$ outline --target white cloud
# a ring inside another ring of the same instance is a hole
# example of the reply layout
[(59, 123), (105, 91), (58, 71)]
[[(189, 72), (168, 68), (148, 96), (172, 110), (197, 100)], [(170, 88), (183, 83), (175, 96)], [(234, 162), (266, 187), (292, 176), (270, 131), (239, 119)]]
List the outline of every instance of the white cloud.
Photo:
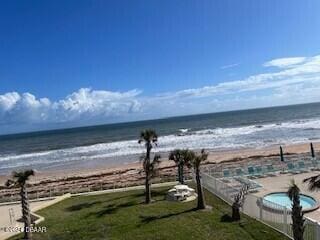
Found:
[(286, 68), (294, 66), (298, 64), (300, 64), (306, 61), (306, 58), (304, 57), (293, 57), (289, 58), (282, 58), (276, 59), (269, 61), (264, 64), (265, 67), (273, 67)]
[[(320, 83), (320, 55), (313, 57), (309, 58), (301, 63), (302, 64), (297, 64), (293, 67), (286, 69), (281, 69), (279, 72), (265, 73), (251, 76), (245, 79), (241, 80), (220, 83), (220, 84), (210, 86), (206, 86), (201, 88), (181, 90), (173, 93), (168, 93), (159, 95), (157, 96), (164, 99), (167, 98), (171, 98), (209, 97), (222, 95), (229, 94), (234, 94), (242, 92), (249, 92), (261, 90), (272, 89), (293, 84), (304, 83), (309, 83), (316, 82)], [(281, 59), (276, 59), (272, 61), (280, 60)]]
[(15, 92), (0, 95), (0, 123), (5, 124), (18, 124), (57, 123), (74, 121), (75, 122), (81, 122), (91, 120), (97, 120), (114, 116), (126, 114), (139, 111), (140, 107), (140, 103), (136, 98), (140, 93), (140, 91), (136, 90), (125, 92), (95, 91), (87, 88), (83, 88), (59, 101), (53, 102), (46, 98), (37, 99), (34, 95), (27, 93), (19, 94)]
[(29, 93), (20, 94), (16, 92), (7, 93), (0, 96), (0, 125), (5, 126), (11, 125), (15, 131), (19, 131), (18, 126), (23, 126), (25, 131), (29, 124), (46, 126), (59, 123), (61, 127), (103, 123), (161, 117), (185, 114), (191, 114), (247, 108), (320, 101), (320, 55), (312, 57), (288, 58), (275, 59), (263, 65), (275, 66), (279, 67), (276, 71), (254, 75), (241, 80), (226, 82), (204, 87), (159, 94), (147, 97), (142, 95), (140, 90), (133, 90), (125, 92), (115, 92), (102, 90), (98, 91), (87, 88), (82, 88), (58, 101), (51, 101), (46, 98), (39, 98)]
[(3, 112), (10, 110), (16, 103), (16, 102), (20, 100), (20, 95), (16, 92), (11, 92), (3, 95), (0, 95), (0, 111), (4, 111)]
[(67, 121), (74, 120), (81, 117), (82, 119), (84, 118), (105, 117), (119, 115), (138, 111), (140, 107), (140, 103), (136, 98), (141, 92), (137, 90), (130, 91), (121, 93), (120, 92), (100, 91), (94, 91), (90, 89), (86, 88), (82, 88), (77, 92), (73, 93), (62, 100), (54, 104), (54, 108), (59, 116), (59, 120)]
[(240, 63), (236, 63), (232, 64), (226, 65), (220, 67), (220, 69), (227, 69), (235, 67), (240, 65)]

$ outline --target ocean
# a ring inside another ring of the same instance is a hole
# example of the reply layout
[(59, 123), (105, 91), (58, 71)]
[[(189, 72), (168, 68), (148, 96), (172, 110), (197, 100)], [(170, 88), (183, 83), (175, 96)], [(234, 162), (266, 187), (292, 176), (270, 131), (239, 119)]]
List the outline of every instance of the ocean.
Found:
[(158, 145), (154, 152), (166, 152), (176, 148), (200, 149), (204, 148), (211, 151), (251, 148), (260, 148), (280, 144), (293, 144), (320, 140), (320, 103), (246, 110), (186, 116), (154, 120), (76, 128), (0, 136), (0, 174), (7, 174), (16, 169), (33, 168), (38, 170), (77, 169), (95, 167), (101, 165), (108, 165), (112, 166), (139, 161), (139, 157), (144, 151), (144, 147), (138, 144), (139, 132), (144, 129), (151, 128), (156, 130), (159, 136)]

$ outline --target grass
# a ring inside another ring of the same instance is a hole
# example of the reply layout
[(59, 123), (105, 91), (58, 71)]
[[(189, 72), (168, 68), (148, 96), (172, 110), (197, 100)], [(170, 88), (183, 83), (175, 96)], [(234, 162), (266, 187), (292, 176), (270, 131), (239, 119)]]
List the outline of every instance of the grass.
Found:
[[(284, 236), (259, 222), (245, 216), (242, 216), (241, 222), (232, 222), (229, 217), (231, 209), (225, 203), (208, 192), (205, 192), (206, 202), (214, 208), (210, 211), (195, 211), (196, 201), (185, 203), (175, 203), (166, 201), (164, 197), (168, 188), (153, 191), (153, 196), (154, 202), (149, 205), (143, 204), (144, 197), (142, 191), (132, 191), (128, 192), (107, 194), (95, 196), (84, 196), (71, 198), (38, 212), (47, 219), (39, 226), (47, 226), (47, 233), (34, 233), (34, 240), (73, 240), (71, 239), (79, 240), (84, 239), (88, 240), (109, 239), (124, 239), (133, 240), (150, 239), (154, 240), (189, 239), (205, 240), (209, 239), (220, 240), (265, 240), (288, 239)], [(11, 239), (19, 239), (21, 235)]]

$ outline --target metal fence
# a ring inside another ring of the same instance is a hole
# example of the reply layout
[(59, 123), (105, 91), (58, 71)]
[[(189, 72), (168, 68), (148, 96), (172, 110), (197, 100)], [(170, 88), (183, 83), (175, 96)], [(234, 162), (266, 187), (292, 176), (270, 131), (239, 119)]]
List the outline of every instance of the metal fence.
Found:
[[(252, 194), (253, 193), (247, 193), (244, 204), (241, 210), (245, 214), (253, 218), (254, 218), (284, 234), (290, 238), (293, 236), (292, 231), (292, 222), (290, 210), (285, 207), (266, 200)], [(233, 203), (235, 194), (239, 193), (239, 189), (234, 188), (226, 183), (206, 173), (202, 173), (202, 181), (203, 187), (215, 195), (223, 200), (230, 205)], [(316, 222), (308, 218), (305, 218), (305, 225), (304, 240), (320, 240), (320, 225)]]

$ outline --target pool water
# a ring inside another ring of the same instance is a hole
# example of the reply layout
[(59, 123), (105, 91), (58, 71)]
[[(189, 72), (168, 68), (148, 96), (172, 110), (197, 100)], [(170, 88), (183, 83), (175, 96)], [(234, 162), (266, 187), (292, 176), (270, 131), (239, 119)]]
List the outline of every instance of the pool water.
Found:
[[(266, 205), (268, 205), (268, 201), (282, 206), (290, 209), (292, 206), (292, 202), (287, 195), (287, 193), (283, 193), (272, 193), (265, 196), (264, 196), (263, 200), (263, 204)], [(302, 207), (303, 210), (308, 209), (315, 207), (317, 203), (315, 199), (309, 196), (300, 194), (300, 203)]]

